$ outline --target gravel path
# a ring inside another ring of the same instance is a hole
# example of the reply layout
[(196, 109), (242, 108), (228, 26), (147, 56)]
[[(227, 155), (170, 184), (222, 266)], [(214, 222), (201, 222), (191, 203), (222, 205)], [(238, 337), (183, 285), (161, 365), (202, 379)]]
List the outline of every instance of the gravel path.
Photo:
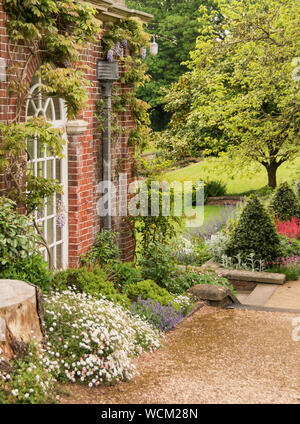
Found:
[(63, 403), (125, 404), (174, 403), (184, 404), (193, 403), (300, 403), (300, 367), (299, 354), (300, 342), (292, 341), (292, 320), (296, 315), (279, 313), (238, 310), (222, 310), (205, 306), (168, 334), (163, 342), (164, 347), (154, 353), (146, 353), (135, 361), (141, 374), (132, 381), (111, 387), (91, 388), (71, 385), (69, 395), (62, 399)]

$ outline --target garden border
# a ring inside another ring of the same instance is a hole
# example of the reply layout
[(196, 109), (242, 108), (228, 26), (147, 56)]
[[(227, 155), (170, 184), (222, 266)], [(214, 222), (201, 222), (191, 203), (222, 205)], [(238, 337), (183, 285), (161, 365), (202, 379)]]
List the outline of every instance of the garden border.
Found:
[(214, 263), (212, 259), (200, 267), (194, 266), (189, 266), (190, 271), (200, 272), (207, 271), (211, 270), (217, 272), (217, 274), (229, 280), (244, 282), (253, 282), (263, 284), (272, 284), (283, 285), (286, 281), (286, 276), (283, 274), (272, 273), (266, 272), (255, 272), (242, 270), (238, 270), (223, 268), (218, 263)]

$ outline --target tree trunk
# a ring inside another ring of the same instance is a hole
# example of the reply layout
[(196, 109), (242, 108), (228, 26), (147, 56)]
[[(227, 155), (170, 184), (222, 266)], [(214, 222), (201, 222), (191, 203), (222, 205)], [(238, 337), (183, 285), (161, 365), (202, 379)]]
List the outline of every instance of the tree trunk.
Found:
[(279, 164), (275, 162), (271, 162), (270, 164), (264, 165), (267, 171), (268, 175), (268, 184), (271, 188), (275, 189), (277, 185), (277, 177), (276, 177), (278, 166), (279, 168)]
[(27, 351), (28, 343), (33, 340), (39, 342), (42, 340), (45, 329), (44, 330), (42, 300), (40, 289), (21, 281), (11, 280), (0, 280), (0, 346), (4, 360), (8, 361), (14, 358), (24, 356)]

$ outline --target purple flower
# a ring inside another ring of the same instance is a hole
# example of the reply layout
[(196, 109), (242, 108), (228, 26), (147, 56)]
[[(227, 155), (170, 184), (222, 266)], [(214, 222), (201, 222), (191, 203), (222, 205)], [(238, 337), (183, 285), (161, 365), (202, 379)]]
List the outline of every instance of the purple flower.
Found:
[(123, 57), (123, 51), (121, 47), (119, 42), (118, 41), (115, 45), (115, 52), (117, 56), (122, 57)]
[(122, 46), (125, 50), (128, 46), (128, 41), (125, 39), (123, 39), (121, 43), (122, 43)]
[(113, 50), (112, 49), (108, 51), (107, 54), (107, 61), (111, 63), (113, 62), (114, 54)]
[(57, 227), (62, 228), (65, 226), (66, 222), (66, 218), (64, 213), (59, 213), (56, 217), (56, 223)]
[(167, 307), (162, 305), (158, 302), (159, 301), (155, 302), (151, 299), (144, 300), (140, 295), (137, 302), (133, 303), (131, 307), (132, 314), (137, 314), (143, 317), (145, 320), (158, 328), (162, 331), (168, 331), (182, 321), (183, 317), (183, 310), (176, 311), (174, 307), (170, 303)]
[(141, 50), (141, 55), (142, 59), (145, 59), (147, 55), (147, 51), (145, 47), (142, 47)]

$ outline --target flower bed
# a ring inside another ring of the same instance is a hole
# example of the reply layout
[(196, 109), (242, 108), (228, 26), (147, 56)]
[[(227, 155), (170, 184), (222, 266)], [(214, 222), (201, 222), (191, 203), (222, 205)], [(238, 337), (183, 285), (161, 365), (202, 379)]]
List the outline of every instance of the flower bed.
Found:
[(54, 393), (54, 386), (56, 381), (87, 384), (91, 387), (133, 378), (136, 374), (136, 370), (131, 358), (139, 355), (146, 350), (153, 350), (159, 348), (162, 333), (137, 316), (133, 316), (128, 310), (105, 299), (97, 299), (83, 293), (77, 293), (71, 290), (59, 291), (45, 297), (45, 320), (48, 334), (44, 346), (37, 346), (24, 359), (16, 361), (12, 365), (10, 373), (0, 371), (0, 402), (37, 403), (55, 400)]
[(290, 221), (285, 221), (285, 222), (278, 220), (276, 223), (276, 225), (278, 233), (289, 238), (298, 239), (300, 238), (300, 221), (297, 217), (293, 217)]

